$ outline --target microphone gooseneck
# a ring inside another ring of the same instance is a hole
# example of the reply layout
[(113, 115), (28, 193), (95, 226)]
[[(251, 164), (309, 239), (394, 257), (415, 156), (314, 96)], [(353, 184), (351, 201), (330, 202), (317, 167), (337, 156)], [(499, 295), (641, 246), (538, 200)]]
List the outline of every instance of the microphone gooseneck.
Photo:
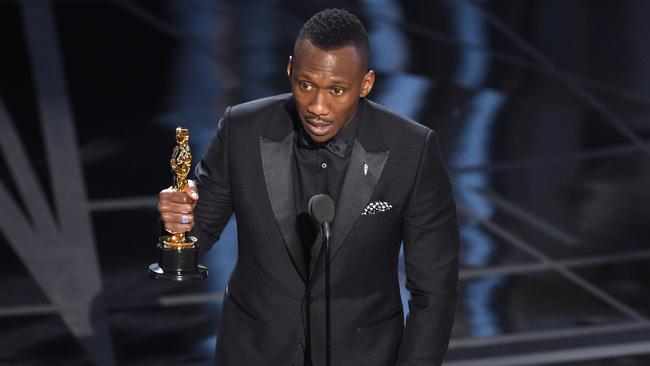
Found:
[(326, 366), (331, 366), (331, 333), (330, 276), (330, 238), (331, 234), (330, 225), (333, 220), (335, 213), (335, 207), (331, 198), (325, 194), (318, 194), (310, 198), (308, 205), (308, 211), (315, 223), (321, 227), (323, 235), (325, 258), (325, 314), (326, 318), (325, 327), (326, 328), (325, 347)]

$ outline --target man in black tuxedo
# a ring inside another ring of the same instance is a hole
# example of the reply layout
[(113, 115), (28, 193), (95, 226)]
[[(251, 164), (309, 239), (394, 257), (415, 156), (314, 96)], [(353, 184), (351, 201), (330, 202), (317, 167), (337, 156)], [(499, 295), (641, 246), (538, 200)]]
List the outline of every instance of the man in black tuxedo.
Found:
[[(307, 200), (318, 192), (330, 195), (336, 204), (336, 214), (332, 224), (331, 255), (332, 365), (440, 365), (449, 342), (457, 291), (459, 234), (452, 191), (434, 131), (366, 99), (375, 79), (374, 71), (368, 71), (369, 49), (366, 31), (355, 16), (343, 10), (327, 9), (313, 16), (301, 29), (287, 67), (292, 93), (270, 97), (227, 108), (208, 150), (196, 169), (196, 185), (192, 183), (189, 193), (165, 190), (160, 193), (159, 211), (166, 228), (173, 232), (190, 231), (199, 238), (200, 252), (205, 253), (218, 238), (233, 211), (237, 218), (238, 258), (225, 293), (217, 346), (217, 364), (223, 366), (264, 365), (323, 365), (325, 343), (324, 258), (318, 229), (307, 217)], [(398, 260), (401, 242), (404, 246), (410, 313), (404, 326), (398, 275)]]

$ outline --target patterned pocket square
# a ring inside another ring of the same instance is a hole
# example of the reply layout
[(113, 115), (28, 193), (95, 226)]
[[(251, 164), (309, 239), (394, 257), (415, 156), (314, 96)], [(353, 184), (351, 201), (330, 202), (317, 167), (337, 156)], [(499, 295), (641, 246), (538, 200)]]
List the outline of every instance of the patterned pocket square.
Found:
[(361, 214), (362, 215), (371, 215), (387, 211), (391, 209), (392, 209), (392, 205), (387, 202), (380, 201), (376, 201), (368, 204), (367, 206)]

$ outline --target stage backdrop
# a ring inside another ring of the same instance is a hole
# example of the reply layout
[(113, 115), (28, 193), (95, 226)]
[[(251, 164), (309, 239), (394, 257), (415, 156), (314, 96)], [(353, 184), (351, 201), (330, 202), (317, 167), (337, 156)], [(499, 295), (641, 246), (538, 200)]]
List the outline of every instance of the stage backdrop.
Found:
[(195, 162), (202, 156), (225, 106), (290, 90), (284, 69), (298, 29), (314, 12), (327, 7), (344, 7), (358, 14), (368, 29), (377, 81), (370, 98), (436, 129), (453, 180), (462, 229), (461, 278), (456, 319), (446, 365), (650, 365), (650, 247), (650, 66), (650, 2), (643, 0), (491, 0), (407, 1), (385, 0), (336, 1), (102, 0), (1, 0), (0, 11), (0, 365), (212, 365), (224, 287), (236, 257), (236, 221), (232, 219), (221, 240), (202, 261), (211, 269), (208, 281), (182, 285), (148, 279), (147, 266), (155, 260), (157, 192), (171, 184), (170, 159), (176, 125), (189, 127)]

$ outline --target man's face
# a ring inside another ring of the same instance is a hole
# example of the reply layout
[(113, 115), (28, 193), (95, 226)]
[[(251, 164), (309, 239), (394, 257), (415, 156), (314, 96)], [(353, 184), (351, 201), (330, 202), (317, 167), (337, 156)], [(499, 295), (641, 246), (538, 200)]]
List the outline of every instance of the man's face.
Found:
[(366, 72), (365, 62), (355, 47), (350, 46), (328, 51), (324, 51), (316, 47), (308, 39), (302, 39), (296, 48), (294, 58), (290, 57), (287, 71), (299, 118), (306, 132), (316, 142), (325, 142), (336, 136), (339, 130), (349, 122), (356, 112), (359, 97), (364, 97), (371, 91), (374, 81), (374, 71)]

